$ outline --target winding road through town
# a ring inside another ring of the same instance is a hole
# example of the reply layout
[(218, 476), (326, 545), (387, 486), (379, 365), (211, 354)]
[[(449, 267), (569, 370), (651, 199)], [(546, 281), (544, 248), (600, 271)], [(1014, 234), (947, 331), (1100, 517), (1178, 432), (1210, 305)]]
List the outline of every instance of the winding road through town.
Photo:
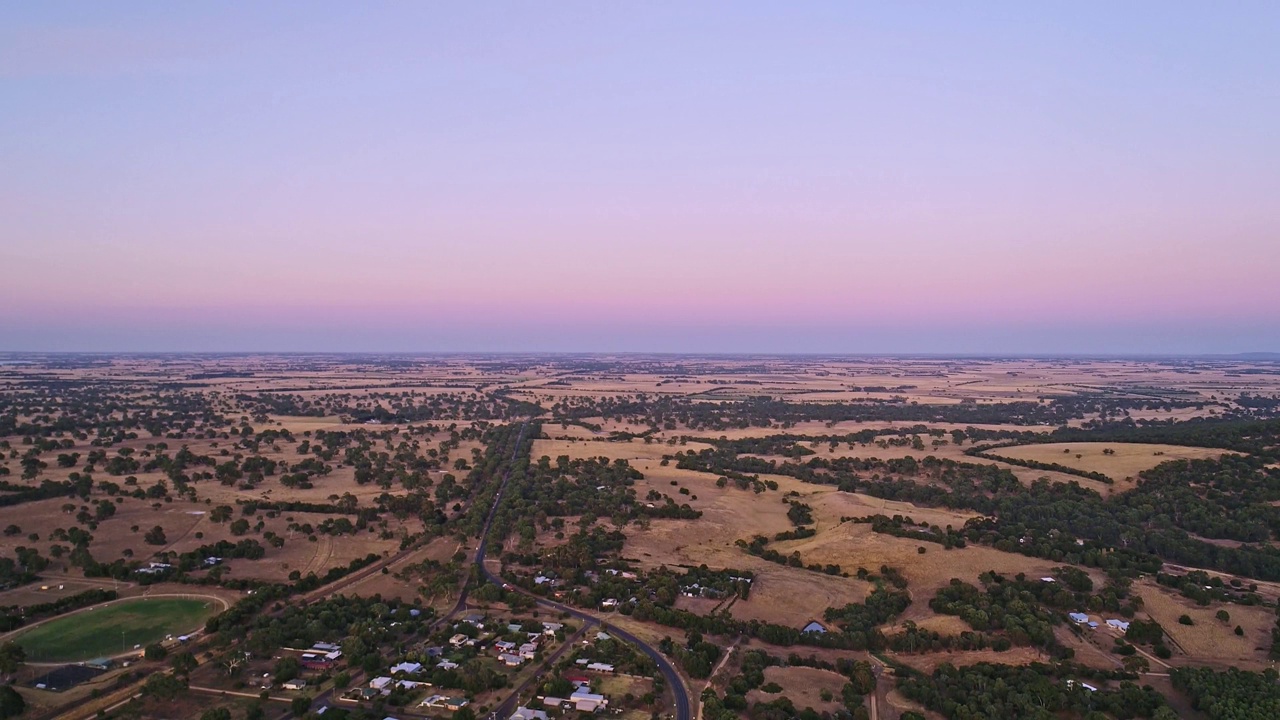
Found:
[[(674, 720), (691, 720), (691, 706), (688, 693), (676, 669), (661, 653), (626, 630), (609, 624), (600, 618), (576, 608), (535, 595), (521, 588), (508, 584), (485, 566), (485, 561), (491, 525), (495, 517), (510, 479), (510, 468), (507, 469), (481, 533), (481, 538), (474, 560), (482, 579), (495, 584), (510, 592), (514, 592), (527, 596), (542, 607), (573, 616), (586, 623), (599, 623), (611, 634), (635, 646), (655, 663), (663, 676), (674, 697)], [(527, 422), (522, 428), (516, 451), (518, 454), (527, 426)], [(460, 604), (465, 601), (465, 595), (460, 600)], [(514, 453), (511, 462), (516, 460)], [(509, 712), (509, 708), (500, 708)]]

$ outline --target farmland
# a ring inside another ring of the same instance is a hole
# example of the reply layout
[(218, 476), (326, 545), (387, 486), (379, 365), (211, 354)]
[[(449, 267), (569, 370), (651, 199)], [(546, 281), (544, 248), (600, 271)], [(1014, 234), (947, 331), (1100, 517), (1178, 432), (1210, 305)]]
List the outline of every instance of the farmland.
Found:
[[(1122, 683), (1150, 681), (1179, 709), (1188, 705), (1163, 672), (1182, 667), (1264, 669), (1276, 656), (1272, 637), (1280, 591), (1280, 478), (1276, 477), (1280, 376), (1246, 363), (1140, 361), (841, 358), (505, 357), (390, 358), (256, 355), (32, 359), (0, 368), (0, 579), (9, 639), (26, 652), (16, 685), (45, 710), (130, 681), (132, 668), (115, 668), (84, 686), (54, 693), (31, 686), (46, 664), (115, 655), (177, 673), (191, 686), (154, 689), (129, 702), (130, 713), (191, 718), (200, 693), (242, 692), (249, 713), (264, 691), (270, 704), (347, 696), (355, 716), (386, 717), (388, 700), (414, 704), (454, 693), (485, 713), (538, 702), (537, 695), (595, 687), (625, 717), (649, 717), (685, 693), (713, 720), (803, 711), (910, 717), (910, 711), (937, 714), (925, 678), (948, 669), (1048, 684), (1084, 677), (1135, 717), (1152, 717), (1162, 700), (1124, 696)], [(140, 659), (134, 646), (164, 643), (171, 658), (187, 655), (171, 636), (204, 626), (188, 660)], [(479, 583), (474, 568), (482, 538), (501, 586)], [(1132, 633), (1070, 620), (1074, 612), (1136, 626)], [(674, 688), (646, 650), (669, 660), (681, 680)], [(627, 630), (646, 647), (618, 642), (607, 628)], [(571, 627), (545, 632), (511, 628), (568, 621)]]

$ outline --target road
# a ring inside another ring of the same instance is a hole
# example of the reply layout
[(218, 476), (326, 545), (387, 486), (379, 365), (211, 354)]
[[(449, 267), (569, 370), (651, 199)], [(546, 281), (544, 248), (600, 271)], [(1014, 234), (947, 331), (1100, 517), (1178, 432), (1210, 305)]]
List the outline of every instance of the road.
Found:
[[(511, 592), (517, 592), (533, 600), (542, 607), (570, 615), (586, 623), (600, 623), (607, 632), (635, 646), (655, 663), (675, 697), (674, 720), (691, 720), (692, 716), (688, 693), (677, 671), (665, 657), (655, 649), (624, 629), (608, 625), (604, 620), (578, 609), (538, 596), (519, 587), (507, 586), (504, 580), (490, 571), (484, 564), (490, 528), (510, 478), (509, 470), (503, 479), (486, 520), (474, 561), (482, 578)], [(521, 441), (524, 435), (524, 428), (521, 429)]]

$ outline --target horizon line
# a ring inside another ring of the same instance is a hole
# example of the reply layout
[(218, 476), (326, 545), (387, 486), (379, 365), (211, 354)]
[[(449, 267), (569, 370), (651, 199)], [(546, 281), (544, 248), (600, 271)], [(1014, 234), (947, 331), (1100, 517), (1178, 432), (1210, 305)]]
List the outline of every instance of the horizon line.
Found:
[(386, 350), (60, 350), (0, 350), (0, 356), (168, 356), (382, 356), (419, 357), (452, 356), (456, 357), (515, 356), (556, 357), (601, 356), (677, 357), (748, 358), (875, 358), (932, 359), (1245, 359), (1280, 361), (1280, 351), (1260, 351), (1181, 353), (1101, 352), (1069, 353), (1037, 352), (842, 352), (711, 351), (577, 350), (431, 350), (409, 351)]

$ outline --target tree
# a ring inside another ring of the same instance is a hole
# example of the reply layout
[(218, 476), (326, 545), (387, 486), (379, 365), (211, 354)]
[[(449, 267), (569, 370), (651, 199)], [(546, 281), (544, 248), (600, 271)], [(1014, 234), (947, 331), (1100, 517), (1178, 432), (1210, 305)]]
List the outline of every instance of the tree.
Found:
[(167, 540), (164, 529), (160, 526), (157, 525), (147, 532), (144, 536), (144, 541), (149, 544), (154, 545), (163, 545), (167, 544)]
[(25, 662), (26, 656), (25, 651), (22, 647), (11, 641), (0, 644), (0, 674), (10, 674), (16, 671)]
[(290, 705), (291, 713), (296, 717), (300, 717), (306, 714), (310, 708), (312, 703), (312, 698), (307, 696), (301, 696), (293, 699)]
[(10, 685), (0, 686), (0, 718), (9, 718), (16, 717), (24, 712), (26, 708), (26, 704), (24, 698)]
[(171, 665), (175, 672), (180, 675), (187, 675), (198, 666), (198, 662), (193, 654), (187, 650), (174, 656), (171, 661)]
[(147, 680), (143, 688), (143, 695), (160, 700), (168, 700), (177, 696), (187, 688), (186, 683), (171, 675), (164, 673), (153, 673)]
[(144, 650), (144, 657), (146, 660), (155, 661), (164, 659), (168, 653), (166, 649), (159, 643), (153, 643), (146, 646)]
[(201, 720), (231, 720), (231, 713), (227, 708), (221, 707), (208, 709), (201, 714)]

